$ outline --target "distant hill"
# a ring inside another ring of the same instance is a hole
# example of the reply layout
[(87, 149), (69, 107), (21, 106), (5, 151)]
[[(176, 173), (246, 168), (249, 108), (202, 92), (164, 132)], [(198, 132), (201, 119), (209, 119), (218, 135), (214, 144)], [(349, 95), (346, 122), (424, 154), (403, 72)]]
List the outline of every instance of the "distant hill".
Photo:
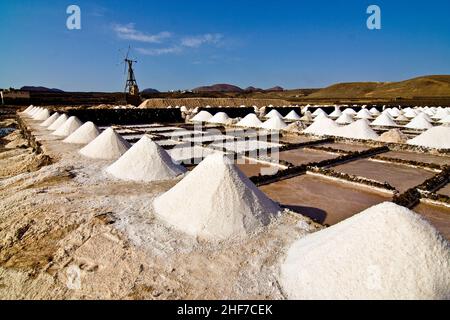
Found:
[(244, 90), (240, 87), (228, 84), (215, 84), (215, 85), (199, 87), (192, 90), (194, 92), (243, 92)]
[(283, 88), (279, 86), (275, 86), (277, 87), (270, 88), (265, 90), (265, 91), (270, 92), (280, 92), (284, 91), (284, 88)]
[(343, 83), (336, 84), (318, 91), (307, 96), (308, 98), (317, 99), (331, 99), (335, 98), (344, 99), (369, 98), (383, 98), (394, 99), (398, 98), (409, 99), (416, 97), (450, 97), (450, 75), (435, 75), (433, 76), (425, 76), (399, 82), (365, 82)]
[(24, 91), (41, 92), (48, 92), (63, 93), (64, 91), (59, 89), (53, 88), (48, 88), (40, 86), (23, 86), (20, 90)]
[(231, 93), (254, 92), (281, 92), (285, 90), (282, 87), (278, 86), (269, 89), (263, 90), (265, 89), (257, 88), (252, 86), (248, 87), (245, 89), (243, 89), (237, 86), (229, 84), (217, 84), (209, 86), (204, 86), (193, 89), (192, 91), (197, 93), (200, 92), (220, 92)]
[(263, 89), (254, 87), (253, 86), (249, 86), (251, 87), (246, 87), (248, 88), (244, 89), (244, 91), (249, 92), (260, 92), (264, 91)]
[(142, 90), (141, 93), (149, 93), (147, 94), (152, 93), (159, 93), (161, 92), (157, 90), (152, 88), (149, 88)]

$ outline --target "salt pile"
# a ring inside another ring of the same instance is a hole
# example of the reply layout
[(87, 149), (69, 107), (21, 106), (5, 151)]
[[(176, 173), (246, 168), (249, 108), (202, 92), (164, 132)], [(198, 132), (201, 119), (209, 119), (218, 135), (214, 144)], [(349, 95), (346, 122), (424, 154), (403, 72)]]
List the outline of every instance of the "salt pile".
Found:
[(356, 111), (350, 108), (348, 108), (344, 110), (343, 113), (348, 114), (352, 116), (355, 116), (357, 114)]
[(85, 156), (90, 158), (110, 160), (112, 159), (116, 159), (123, 155), (131, 146), (123, 137), (116, 133), (112, 128), (108, 128), (86, 146), (79, 151), (79, 153)]
[(407, 109), (409, 110), (405, 110), (404, 116), (408, 118), (413, 118), (417, 116), (417, 112), (416, 111), (412, 109)]
[(336, 107), (334, 111), (328, 116), (331, 118), (339, 118), (342, 114), (342, 113), (338, 107)]
[(92, 122), (89, 121), (84, 124), (75, 131), (64, 140), (62, 141), (66, 143), (81, 144), (87, 144), (94, 140), (100, 133), (100, 131), (96, 125)]
[(192, 118), (191, 121), (196, 122), (205, 122), (212, 118), (213, 116), (207, 111), (203, 111), (205, 110), (201, 111)]
[(379, 138), (378, 134), (374, 130), (370, 128), (369, 122), (365, 119), (361, 119), (346, 126), (340, 128), (336, 133), (337, 136), (354, 139), (360, 139), (369, 140), (374, 139), (374, 140)]
[(66, 114), (63, 114), (59, 116), (58, 119), (53, 122), (47, 129), (51, 131), (53, 131), (57, 130), (60, 126), (66, 122), (68, 118)]
[(262, 123), (256, 115), (257, 114), (251, 113), (250, 113), (237, 123), (237, 126), (250, 127), (257, 128), (258, 126), (259, 128)]
[(32, 119), (37, 113), (39, 113), (41, 110), (42, 112), (42, 109), (37, 107), (36, 108), (32, 110), (29, 114)]
[(310, 122), (313, 121), (313, 117), (310, 111), (305, 111), (304, 115), (299, 119), (302, 121), (306, 121)]
[(389, 113), (384, 112), (375, 119), (371, 124), (371, 125), (378, 126), (394, 127), (397, 126), (397, 125), (393, 119), (387, 114)]
[(313, 112), (312, 115), (314, 117), (316, 117), (320, 115), (324, 115), (328, 117), (328, 116), (325, 111), (320, 108), (319, 108)]
[(266, 116), (266, 118), (270, 118), (277, 117), (281, 119), (284, 117), (275, 109), (272, 109)]
[(262, 124), (261, 123), (260, 128), (262, 128), (272, 130), (279, 130), (284, 129), (288, 126), (287, 125), (282, 119), (277, 116), (273, 116)]
[(406, 142), (408, 139), (408, 137), (398, 129), (392, 129), (388, 131), (383, 133), (379, 138), (378, 140), (383, 142), (390, 143), (406, 143)]
[(406, 128), (415, 129), (429, 129), (433, 127), (433, 125), (425, 118), (424, 113), (422, 113), (417, 116), (406, 125), (405, 126)]
[(47, 127), (54, 123), (58, 118), (60, 115), (60, 114), (56, 112), (41, 124), (42, 127)]
[(356, 118), (361, 119), (368, 119), (372, 118), (372, 116), (370, 112), (366, 109), (362, 109), (356, 114)]
[(321, 300), (335, 299), (339, 300), (350, 299), (450, 299), (450, 244), (427, 222), (415, 213), (403, 207), (387, 202), (368, 209), (338, 224), (300, 239), (289, 248), (287, 256), (281, 266), (280, 282), (289, 299), (314, 299)]
[(180, 182), (167, 192), (157, 198), (154, 202), (154, 208), (157, 215), (164, 221), (187, 234), (204, 238), (220, 240), (236, 236), (243, 236), (264, 225), (269, 224), (272, 219), (281, 209), (255, 186), (225, 155), (215, 154), (209, 156)]
[(152, 140), (148, 135), (145, 135), (134, 145), (114, 163), (106, 169), (108, 173), (119, 179), (125, 180), (147, 182), (167, 180), (175, 177), (186, 172), (186, 169), (182, 166), (175, 164), (172, 159), (166, 151)]
[(409, 121), (409, 119), (405, 116), (402, 114), (397, 117), (396, 118), (397, 121)]
[(284, 118), (284, 119), (289, 120), (300, 120), (301, 117), (293, 110), (287, 114)]
[(351, 115), (343, 113), (336, 121), (336, 123), (341, 124), (349, 124), (354, 122), (353, 117)]
[(318, 120), (330, 118), (329, 117), (326, 113), (319, 113), (319, 115), (315, 117), (314, 121), (318, 121)]
[(378, 111), (374, 106), (371, 110), (370, 108), (370, 114), (373, 116), (378, 116), (382, 113), (379, 111)]
[(318, 135), (335, 135), (335, 134), (339, 128), (339, 126), (331, 119), (325, 117), (316, 121), (312, 124), (305, 130), (304, 129), (304, 133)]
[(450, 112), (446, 109), (439, 109), (432, 118), (433, 119), (437, 120), (441, 120), (445, 118), (450, 115)]
[(83, 124), (77, 117), (73, 116), (72, 116), (63, 124), (55, 131), (51, 134), (62, 137), (66, 137), (70, 135), (83, 125)]
[(34, 116), (33, 119), (38, 121), (42, 121), (47, 120), (50, 116), (49, 110), (45, 109), (41, 111)]
[(25, 109), (22, 113), (26, 114), (32, 110), (33, 109), (33, 105), (31, 105)]
[(211, 118), (206, 121), (209, 123), (224, 124), (228, 122), (230, 118), (229, 118), (227, 114), (223, 112), (218, 112)]
[(444, 118), (443, 119), (439, 121), (439, 123), (446, 124), (450, 124), (450, 114)]
[(446, 126), (440, 126), (434, 127), (429, 129), (420, 135), (408, 141), (408, 144), (413, 145), (422, 146), (430, 148), (443, 149), (450, 149), (450, 127)]

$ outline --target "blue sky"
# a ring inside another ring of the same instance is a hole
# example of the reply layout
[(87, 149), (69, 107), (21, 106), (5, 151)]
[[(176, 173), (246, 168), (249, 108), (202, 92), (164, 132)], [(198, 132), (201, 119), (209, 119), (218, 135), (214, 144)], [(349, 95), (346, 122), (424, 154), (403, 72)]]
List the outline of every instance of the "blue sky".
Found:
[[(159, 90), (184, 89), (215, 83), (232, 83), (242, 87), (253, 86), (265, 88), (281, 85), (286, 88), (323, 87), (337, 82), (358, 81), (395, 81), (428, 74), (450, 74), (450, 0), (410, 1), (364, 1), (358, 0), (314, 1), (202, 1), (158, 1), (80, 0), (64, 1), (0, 0), (0, 87), (35, 85), (60, 88), (69, 91), (122, 91), (124, 84), (123, 64), (118, 66), (129, 44), (133, 47), (132, 56), (137, 59), (136, 74), (140, 88), (155, 88)], [(66, 7), (76, 3), (81, 9), (82, 29), (69, 31), (66, 27)], [(379, 5), (382, 13), (382, 30), (368, 31), (366, 8), (373, 3)]]

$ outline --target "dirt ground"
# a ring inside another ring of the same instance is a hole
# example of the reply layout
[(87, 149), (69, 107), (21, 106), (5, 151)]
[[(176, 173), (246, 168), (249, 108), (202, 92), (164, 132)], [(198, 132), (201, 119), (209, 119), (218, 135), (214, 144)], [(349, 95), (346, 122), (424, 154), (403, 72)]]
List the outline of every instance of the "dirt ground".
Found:
[(297, 239), (322, 228), (305, 217), (286, 211), (269, 226), (245, 237), (221, 242), (209, 242), (187, 236), (163, 224), (155, 215), (152, 208), (153, 199), (173, 186), (179, 180), (144, 184), (115, 181), (102, 171), (111, 162), (86, 159), (77, 153), (80, 146), (64, 144), (28, 118), (28, 124), (42, 145), (45, 154), (52, 159), (51, 163), (31, 150), (18, 130), (1, 140), (0, 155), (0, 299), (285, 299), (277, 280), (279, 264), (290, 243)]

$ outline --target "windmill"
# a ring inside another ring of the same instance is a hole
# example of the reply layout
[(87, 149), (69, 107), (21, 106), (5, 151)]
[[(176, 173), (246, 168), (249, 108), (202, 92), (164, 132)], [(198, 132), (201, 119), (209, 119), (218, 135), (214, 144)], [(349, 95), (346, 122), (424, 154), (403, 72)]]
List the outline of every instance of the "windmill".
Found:
[(131, 47), (129, 47), (126, 56), (124, 60), (124, 75), (127, 71), (127, 65), (128, 67), (128, 74), (125, 87), (125, 93), (127, 93), (132, 96), (136, 96), (139, 95), (139, 90), (135, 76), (133, 68), (133, 64), (138, 62), (137, 61), (130, 59), (129, 56), (130, 51)]

